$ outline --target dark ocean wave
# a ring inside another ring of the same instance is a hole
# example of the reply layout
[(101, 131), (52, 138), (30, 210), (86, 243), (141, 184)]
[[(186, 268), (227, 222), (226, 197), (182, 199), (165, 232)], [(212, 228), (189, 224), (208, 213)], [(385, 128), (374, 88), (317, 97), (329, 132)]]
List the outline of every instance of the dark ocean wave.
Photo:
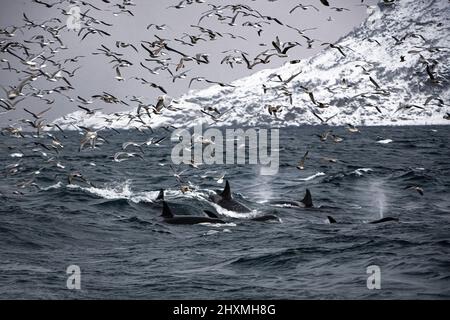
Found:
[[(450, 153), (446, 147), (450, 129), (441, 126), (430, 141), (421, 142), (429, 127), (382, 128), (384, 137), (394, 140), (395, 144), (377, 144), (373, 140), (380, 128), (362, 128), (360, 135), (351, 135), (341, 144), (321, 143), (317, 137), (322, 128), (302, 127), (281, 130), (280, 172), (274, 176), (261, 176), (258, 165), (224, 165), (202, 166), (198, 169), (187, 166), (174, 166), (181, 178), (194, 191), (183, 193), (168, 164), (171, 148), (167, 145), (160, 146), (158, 153), (145, 149), (144, 160), (114, 162), (111, 158), (125, 140), (138, 139), (130, 132), (107, 136), (110, 143), (95, 150), (75, 151), (79, 138), (70, 134), (66, 143), (74, 148), (64, 148), (56, 159), (64, 168), (55, 165), (20, 145), (21, 140), (5, 138), (2, 148), (14, 145), (26, 154), (21, 160), (9, 158), (9, 149), (2, 149), (1, 169), (19, 161), (21, 171), (6, 174), (0, 189), (0, 252), (2, 261), (8, 261), (8, 271), (0, 277), (1, 285), (7, 283), (16, 289), (3, 291), (0, 298), (33, 297), (69, 297), (65, 284), (67, 265), (78, 264), (84, 275), (86, 290), (78, 298), (182, 298), (188, 295), (197, 298), (241, 297), (246, 298), (372, 298), (365, 285), (367, 265), (380, 265), (384, 289), (379, 293), (382, 298), (450, 297), (444, 285), (449, 279), (448, 249), (450, 245), (450, 200), (447, 196), (450, 183)], [(204, 210), (213, 211), (228, 224), (223, 225), (169, 225), (161, 218), (162, 204), (155, 200), (161, 188), (165, 189), (166, 200), (176, 215), (205, 215)], [(230, 180), (234, 197), (253, 210), (247, 214), (238, 214), (224, 210), (208, 201), (209, 196), (222, 189), (224, 184), (216, 182), (223, 175)], [(267, 205), (270, 200), (301, 201), (306, 189), (310, 189), (315, 209)], [(282, 222), (269, 223), (253, 221), (252, 216), (276, 215)], [(69, 172), (81, 172), (89, 183), (76, 179), (68, 186)], [(376, 224), (367, 223), (382, 217), (396, 217), (401, 221)], [(309, 154), (303, 171), (295, 166), (308, 148)], [(409, 185), (423, 188), (423, 196), (413, 189), (405, 189)], [(324, 162), (323, 157), (338, 159), (336, 163)], [(39, 296), (26, 290), (32, 284)], [(302, 143), (292, 143), (297, 136), (302, 137)], [(338, 223), (329, 224), (328, 216), (333, 217)]]

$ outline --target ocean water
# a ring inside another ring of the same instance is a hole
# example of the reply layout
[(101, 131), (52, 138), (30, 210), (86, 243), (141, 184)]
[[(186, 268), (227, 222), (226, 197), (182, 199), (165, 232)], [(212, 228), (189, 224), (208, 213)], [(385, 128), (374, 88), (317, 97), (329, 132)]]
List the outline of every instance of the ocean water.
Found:
[[(450, 171), (449, 126), (381, 127), (361, 127), (359, 133), (349, 133), (344, 127), (332, 127), (333, 132), (345, 139), (341, 143), (323, 142), (316, 136), (328, 129), (319, 125), (280, 129), (280, 170), (276, 176), (262, 176), (259, 165), (224, 165), (202, 166), (198, 169), (185, 166), (173, 166), (194, 191), (182, 194), (170, 165), (171, 144), (167, 138), (160, 146), (144, 146), (144, 160), (134, 158), (118, 163), (111, 159), (125, 141), (143, 142), (154, 136), (162, 137), (168, 133), (163, 129), (148, 135), (135, 131), (101, 132), (108, 142), (91, 149), (77, 151), (81, 137), (77, 132), (53, 133), (65, 144), (58, 154), (52, 149), (48, 150), (32, 142), (50, 142), (49, 138), (19, 138), (2, 136), (0, 142), (0, 299), (67, 299), (104, 298), (148, 299), (333, 299), (450, 298)], [(169, 225), (160, 218), (161, 204), (154, 201), (160, 188), (166, 189), (166, 200), (176, 214), (200, 215), (203, 209), (215, 210), (227, 225)], [(230, 181), (234, 197), (254, 210), (247, 215), (221, 209), (207, 200), (210, 194), (223, 188), (225, 182), (217, 180), (223, 175)], [(311, 191), (315, 208), (309, 209), (270, 206), (266, 201), (279, 199), (302, 200), (306, 187)], [(81, 268), (81, 290), (68, 290), (66, 269), (71, 264)], [(381, 290), (367, 289), (367, 266), (378, 265), (381, 271)], [(67, 173), (79, 170), (94, 186), (76, 180), (68, 186)], [(276, 214), (282, 221), (258, 222), (249, 219), (262, 214)], [(294, 168), (307, 149), (310, 153), (303, 171)], [(383, 217), (398, 217), (400, 221), (377, 224), (367, 223)], [(424, 196), (413, 190), (407, 186), (421, 186)], [(33, 178), (34, 183), (21, 188), (16, 186)], [(327, 216), (333, 216), (339, 223), (329, 225)], [(323, 157), (336, 158), (336, 163), (324, 161)]]

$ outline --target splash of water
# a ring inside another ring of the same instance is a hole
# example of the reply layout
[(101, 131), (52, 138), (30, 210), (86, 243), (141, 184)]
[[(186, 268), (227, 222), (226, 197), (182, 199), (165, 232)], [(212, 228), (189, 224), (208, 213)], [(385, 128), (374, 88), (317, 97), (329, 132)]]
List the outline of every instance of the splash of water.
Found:
[(378, 209), (379, 218), (381, 219), (384, 217), (384, 213), (387, 205), (387, 201), (385, 191), (382, 180), (374, 180), (370, 182), (369, 187), (370, 192), (372, 196), (372, 201), (373, 207)]
[(132, 183), (131, 180), (127, 180), (123, 182), (114, 182), (110, 183), (103, 188), (93, 187), (82, 187), (75, 184), (67, 185), (67, 188), (71, 188), (80, 189), (88, 192), (102, 198), (107, 199), (129, 199), (133, 194), (131, 187)]
[(258, 176), (257, 180), (252, 180), (252, 184), (256, 186), (253, 189), (258, 196), (259, 197), (266, 200), (272, 198), (273, 194), (272, 186), (273, 178), (271, 175), (266, 175), (264, 171), (267, 169), (263, 166), (257, 166), (254, 171)]

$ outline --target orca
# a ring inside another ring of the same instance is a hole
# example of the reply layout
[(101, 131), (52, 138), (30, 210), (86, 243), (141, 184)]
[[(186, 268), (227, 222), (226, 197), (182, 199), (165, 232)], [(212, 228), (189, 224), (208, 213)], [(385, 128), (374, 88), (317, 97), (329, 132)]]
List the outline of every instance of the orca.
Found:
[(296, 207), (308, 208), (312, 208), (313, 207), (313, 203), (311, 194), (309, 189), (306, 189), (305, 195), (303, 199), (301, 201), (285, 200), (281, 200), (269, 201), (270, 204), (275, 205), (290, 205)]
[(278, 216), (269, 214), (270, 215), (264, 215), (252, 218), (251, 220), (254, 221), (258, 221), (262, 222), (275, 220), (280, 221), (279, 217)]
[[(218, 223), (222, 224), (226, 222), (217, 218), (202, 216), (174, 216), (167, 203), (163, 200), (163, 207), (161, 215), (166, 223), (172, 224), (185, 225), (191, 225), (201, 223)], [(208, 213), (211, 214), (208, 210)]]
[(397, 222), (400, 220), (397, 218), (390, 217), (387, 217), (377, 220), (369, 222), (369, 224), (375, 224), (387, 222), (393, 221)]
[(157, 201), (164, 201), (164, 189), (160, 189), (160, 191), (156, 199), (154, 200)]
[(337, 221), (331, 216), (327, 216), (328, 221), (330, 224), (337, 223)]
[(210, 196), (210, 200), (220, 206), (228, 210), (235, 212), (242, 213), (246, 213), (251, 212), (251, 209), (247, 207), (243, 204), (234, 199), (233, 199), (229, 182), (230, 181), (226, 180), (226, 184), (224, 189), (221, 193), (217, 192), (217, 194)]
[(204, 212), (208, 217), (213, 218), (219, 218), (216, 213), (213, 212), (208, 210), (204, 210)]
[[(400, 220), (397, 218), (390, 217), (386, 217), (384, 218), (368, 222), (370, 224), (376, 224), (393, 221), (397, 222)], [(330, 224), (337, 223), (339, 223), (331, 216), (327, 216), (328, 221)]]

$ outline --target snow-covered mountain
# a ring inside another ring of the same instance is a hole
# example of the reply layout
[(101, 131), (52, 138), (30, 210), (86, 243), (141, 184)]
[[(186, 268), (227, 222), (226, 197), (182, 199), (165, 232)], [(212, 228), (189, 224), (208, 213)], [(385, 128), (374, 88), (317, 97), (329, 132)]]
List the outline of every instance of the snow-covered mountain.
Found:
[[(328, 46), (325, 50), (315, 56), (295, 64), (287, 64), (280, 68), (264, 70), (232, 83), (235, 88), (215, 86), (202, 90), (192, 91), (171, 104), (177, 109), (164, 109), (162, 115), (152, 115), (152, 119), (144, 118), (151, 127), (170, 124), (187, 126), (204, 121), (211, 121), (210, 117), (200, 111), (212, 106), (224, 113), (216, 125), (270, 126), (288, 126), (304, 124), (321, 124), (319, 117), (325, 120), (329, 118), (328, 124), (339, 125), (350, 123), (357, 125), (378, 125), (437, 124), (450, 123), (444, 116), (449, 112), (450, 84), (450, 0), (399, 0), (387, 5), (382, 1), (375, 7), (368, 7), (369, 17), (363, 24), (336, 43), (342, 51)], [(129, 117), (117, 118), (98, 113), (90, 117), (80, 110), (54, 122), (66, 128), (71, 128), (70, 123), (97, 128), (104, 126), (118, 128), (136, 127), (136, 123), (129, 124)], [(278, 75), (284, 80), (301, 71), (299, 75), (287, 84), (287, 90), (292, 93), (292, 103), (280, 90), (270, 89), (263, 93), (263, 84), (269, 88), (280, 86)], [(269, 114), (267, 105), (282, 105), (281, 111), (276, 117)], [(106, 123), (105, 117), (114, 120)], [(311, 100), (311, 92), (316, 104)]]

